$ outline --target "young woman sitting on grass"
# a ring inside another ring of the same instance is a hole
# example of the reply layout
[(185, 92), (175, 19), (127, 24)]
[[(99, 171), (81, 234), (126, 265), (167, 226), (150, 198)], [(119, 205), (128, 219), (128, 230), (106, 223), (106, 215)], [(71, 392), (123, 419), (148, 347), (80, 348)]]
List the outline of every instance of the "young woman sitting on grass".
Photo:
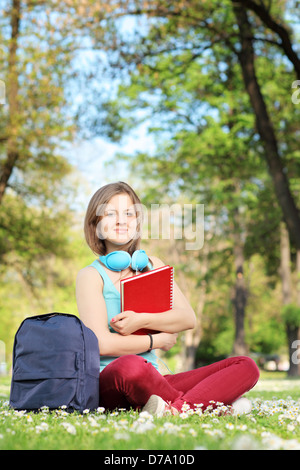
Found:
[[(213, 401), (232, 406), (235, 412), (251, 411), (251, 402), (239, 398), (256, 384), (259, 376), (258, 368), (251, 358), (243, 356), (229, 358), (204, 367), (176, 374), (162, 375), (158, 369), (156, 349), (167, 351), (175, 345), (178, 333), (195, 327), (195, 313), (175, 281), (174, 286), (173, 308), (155, 315), (147, 312), (137, 313), (128, 310), (121, 313), (120, 306), (120, 279), (141, 274), (130, 266), (120, 266), (118, 271), (112, 270), (105, 256), (117, 251), (125, 251), (134, 259), (139, 253), (140, 246), (141, 202), (132, 188), (125, 183), (119, 182), (106, 185), (98, 190), (93, 196), (88, 206), (84, 226), (86, 240), (91, 250), (99, 256), (91, 265), (84, 268), (78, 273), (76, 285), (76, 295), (79, 314), (82, 321), (98, 336), (100, 353), (100, 405), (109, 410), (117, 408), (142, 409), (156, 415), (162, 415), (168, 410), (174, 413), (180, 412), (183, 404), (187, 403), (193, 410), (196, 404), (203, 403), (203, 410)], [(147, 256), (143, 272), (163, 266), (163, 262), (156, 257), (149, 255), (149, 264)], [(160, 331), (152, 335), (133, 335), (140, 327)]]

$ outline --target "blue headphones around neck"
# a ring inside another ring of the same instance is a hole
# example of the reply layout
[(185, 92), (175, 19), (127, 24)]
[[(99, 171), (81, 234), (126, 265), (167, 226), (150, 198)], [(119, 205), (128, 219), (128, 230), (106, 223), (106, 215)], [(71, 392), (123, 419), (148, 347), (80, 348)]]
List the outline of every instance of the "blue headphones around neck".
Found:
[(136, 250), (131, 257), (128, 252), (119, 250), (121, 251), (115, 251), (108, 254), (104, 256), (99, 257), (100, 261), (109, 269), (113, 271), (120, 271), (127, 268), (131, 265), (132, 269), (135, 271), (141, 271), (149, 264), (149, 259), (144, 250)]

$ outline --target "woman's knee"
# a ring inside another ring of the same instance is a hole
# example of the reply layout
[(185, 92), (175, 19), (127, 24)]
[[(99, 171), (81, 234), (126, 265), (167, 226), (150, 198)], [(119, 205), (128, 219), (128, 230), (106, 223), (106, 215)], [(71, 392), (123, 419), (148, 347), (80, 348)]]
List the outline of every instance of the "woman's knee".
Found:
[(124, 358), (123, 365), (126, 371), (126, 375), (127, 379), (131, 380), (134, 382), (139, 380), (143, 378), (147, 372), (150, 362), (149, 364), (147, 360), (140, 356), (134, 355), (130, 355), (128, 356), (124, 356)]
[(259, 378), (260, 374), (259, 369), (255, 361), (251, 358), (247, 356), (240, 356), (239, 358), (243, 366), (248, 378), (253, 382), (253, 386), (256, 384)]
[(138, 379), (145, 374), (146, 370), (147, 361), (143, 357), (135, 355), (124, 355), (126, 356), (121, 356), (109, 364), (106, 368), (109, 373), (114, 375), (119, 378), (126, 377), (126, 379), (134, 381)]

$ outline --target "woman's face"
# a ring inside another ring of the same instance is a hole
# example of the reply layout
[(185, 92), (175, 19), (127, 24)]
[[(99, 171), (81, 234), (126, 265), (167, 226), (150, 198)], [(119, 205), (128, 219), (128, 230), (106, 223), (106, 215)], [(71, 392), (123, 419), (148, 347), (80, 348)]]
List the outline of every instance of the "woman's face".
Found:
[(98, 237), (103, 239), (106, 243), (109, 242), (116, 245), (124, 245), (135, 237), (137, 228), (137, 217), (134, 204), (128, 194), (124, 193), (125, 194), (118, 194), (112, 197), (108, 203), (100, 211), (102, 215), (99, 223), (97, 226), (97, 233)]

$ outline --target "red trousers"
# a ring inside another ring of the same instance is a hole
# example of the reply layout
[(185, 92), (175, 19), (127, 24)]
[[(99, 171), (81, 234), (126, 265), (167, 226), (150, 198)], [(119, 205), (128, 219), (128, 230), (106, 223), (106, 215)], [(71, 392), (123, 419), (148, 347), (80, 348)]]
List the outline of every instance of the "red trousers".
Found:
[(257, 365), (251, 358), (244, 356), (233, 357), (193, 370), (172, 375), (163, 375), (155, 369), (153, 365), (140, 356), (134, 355), (126, 355), (118, 358), (105, 367), (100, 374), (100, 405), (111, 411), (117, 408), (133, 409), (143, 407), (152, 394), (158, 395), (180, 411), (182, 406), (186, 402), (192, 409), (195, 404), (203, 403), (203, 410), (209, 405), (211, 400), (229, 405), (255, 386), (259, 376), (259, 371)]

